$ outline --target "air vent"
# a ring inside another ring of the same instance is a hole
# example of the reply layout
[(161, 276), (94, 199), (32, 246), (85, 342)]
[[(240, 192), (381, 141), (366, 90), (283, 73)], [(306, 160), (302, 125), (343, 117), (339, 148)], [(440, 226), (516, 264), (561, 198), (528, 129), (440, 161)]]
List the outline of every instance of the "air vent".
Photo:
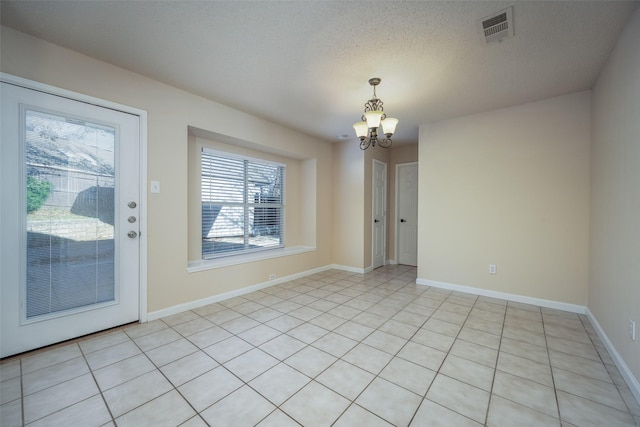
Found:
[(489, 44), (501, 41), (507, 38), (513, 37), (514, 33), (513, 28), (513, 7), (508, 8), (500, 11), (490, 16), (480, 19), (478, 22), (482, 38), (485, 44)]

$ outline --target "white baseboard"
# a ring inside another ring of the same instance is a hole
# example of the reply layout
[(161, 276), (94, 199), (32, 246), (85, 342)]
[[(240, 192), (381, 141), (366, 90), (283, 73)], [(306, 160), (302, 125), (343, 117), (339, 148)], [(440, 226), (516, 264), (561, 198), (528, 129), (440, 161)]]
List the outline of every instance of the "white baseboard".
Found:
[(587, 307), (573, 304), (507, 293), (466, 286), (453, 284), (425, 279), (417, 278), (415, 284), (435, 287), (450, 290), (518, 302), (587, 315), (607, 349), (636, 400), (640, 403), (640, 384), (613, 345), (595, 317)]
[(386, 261), (386, 264), (389, 265), (397, 265), (397, 263), (395, 259), (390, 259)]
[(328, 268), (341, 270), (354, 273), (358, 273), (362, 274), (367, 273), (373, 271), (373, 268), (370, 266), (366, 268), (360, 268), (354, 267), (335, 264), (333, 264), (327, 267), (330, 267)]
[(590, 310), (586, 307), (586, 314), (594, 327), (599, 336), (615, 363), (639, 405), (640, 403), (640, 382), (635, 377), (628, 366), (622, 358), (595, 317)]
[(506, 300), (522, 303), (529, 304), (576, 313), (583, 314), (587, 313), (587, 308), (584, 306), (537, 298), (502, 292), (467, 286), (453, 284), (425, 279), (417, 278), (416, 284), (435, 287), (445, 289)]
[(332, 264), (312, 269), (260, 283), (239, 289), (205, 298), (169, 307), (146, 314), (146, 321), (150, 321), (207, 305), (229, 299), (282, 283), (317, 273), (332, 269), (336, 269), (356, 273), (364, 274), (373, 270), (371, 267), (365, 268), (359, 268), (335, 264)]
[(152, 312), (147, 313), (147, 321), (150, 321), (207, 305), (229, 299), (282, 283), (334, 268), (340, 268), (336, 266), (329, 265), (271, 280), (224, 293), (205, 298), (176, 305)]

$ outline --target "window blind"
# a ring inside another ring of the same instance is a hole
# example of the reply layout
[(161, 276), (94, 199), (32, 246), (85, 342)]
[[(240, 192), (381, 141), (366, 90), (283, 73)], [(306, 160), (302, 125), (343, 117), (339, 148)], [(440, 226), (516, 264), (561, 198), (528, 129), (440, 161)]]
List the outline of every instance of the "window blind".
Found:
[(202, 255), (205, 259), (284, 247), (285, 165), (211, 150), (203, 149), (201, 155), (202, 244)]

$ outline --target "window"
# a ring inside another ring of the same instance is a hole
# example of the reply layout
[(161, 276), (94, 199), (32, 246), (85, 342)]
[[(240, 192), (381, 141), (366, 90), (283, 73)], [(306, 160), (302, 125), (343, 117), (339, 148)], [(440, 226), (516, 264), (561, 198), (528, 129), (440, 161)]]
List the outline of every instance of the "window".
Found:
[(202, 246), (202, 258), (207, 259), (237, 254), (284, 247), (284, 191), (285, 165), (260, 160), (202, 148), (201, 157)]

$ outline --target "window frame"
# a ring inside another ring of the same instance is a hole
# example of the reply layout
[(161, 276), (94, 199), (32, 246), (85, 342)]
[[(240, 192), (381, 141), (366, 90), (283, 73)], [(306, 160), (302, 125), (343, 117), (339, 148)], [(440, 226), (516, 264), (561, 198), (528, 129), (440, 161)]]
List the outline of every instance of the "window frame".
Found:
[[(201, 243), (200, 256), (203, 261), (213, 261), (227, 259), (235, 257), (240, 258), (251, 257), (271, 251), (281, 251), (286, 248), (285, 240), (286, 196), (286, 164), (270, 160), (205, 147), (201, 147), (200, 154), (200, 175), (199, 186), (201, 219), (200, 223), (201, 235), (204, 235), (204, 204), (218, 205), (221, 209), (225, 207), (243, 208), (243, 249), (229, 250), (217, 253), (205, 252), (204, 242), (205, 236), (201, 237)], [(204, 200), (205, 194), (204, 188), (205, 176), (204, 171), (206, 164), (206, 156), (211, 156), (210, 165), (213, 161), (213, 157), (223, 160), (243, 161), (243, 177), (237, 181), (244, 181), (242, 190), (243, 202), (208, 202)], [(277, 167), (281, 182), (279, 186), (281, 190), (280, 203), (255, 203), (250, 200), (249, 191), (248, 168), (252, 165), (265, 165)], [(270, 245), (263, 247), (251, 247), (251, 237), (256, 237), (252, 232), (252, 224), (250, 211), (254, 208), (254, 220), (256, 207), (267, 208), (279, 208), (278, 223), (279, 233), (275, 234), (279, 241), (278, 245)]]

